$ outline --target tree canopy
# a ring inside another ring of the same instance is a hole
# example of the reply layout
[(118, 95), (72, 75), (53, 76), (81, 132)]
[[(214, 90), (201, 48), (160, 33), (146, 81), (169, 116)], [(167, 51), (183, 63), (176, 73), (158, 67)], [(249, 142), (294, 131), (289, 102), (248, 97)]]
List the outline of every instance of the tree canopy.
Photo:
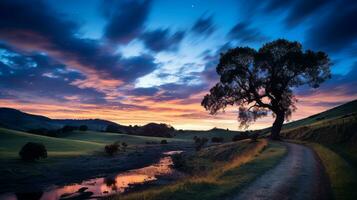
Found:
[(331, 77), (330, 70), (331, 63), (327, 54), (321, 51), (315, 52), (311, 50), (303, 50), (302, 45), (297, 42), (291, 42), (283, 39), (279, 39), (264, 45), (258, 50), (248, 47), (239, 47), (231, 49), (221, 55), (216, 70), (221, 80), (216, 84), (204, 98), (201, 104), (212, 114), (214, 114), (230, 105), (235, 105), (239, 107), (238, 118), (241, 127), (247, 128), (253, 122), (257, 119), (271, 113), (275, 116), (275, 120), (272, 130), (272, 136), (277, 139), (284, 119), (288, 119), (296, 108), (295, 104), (297, 100), (293, 93), (293, 89), (306, 84), (314, 88), (318, 88), (322, 82)]

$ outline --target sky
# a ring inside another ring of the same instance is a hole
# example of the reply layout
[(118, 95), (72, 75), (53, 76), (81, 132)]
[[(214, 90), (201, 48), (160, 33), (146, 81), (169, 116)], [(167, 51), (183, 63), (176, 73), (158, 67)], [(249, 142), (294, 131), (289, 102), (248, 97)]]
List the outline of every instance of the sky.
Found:
[[(52, 118), (67, 118), (76, 119), (99, 118), (113, 121), (122, 124), (142, 125), (150, 122), (167, 123), (178, 129), (208, 129), (216, 127), (238, 130), (237, 107), (229, 107), (225, 112), (212, 116), (200, 105), (202, 98), (219, 79), (215, 70), (220, 54), (231, 48), (239, 46), (249, 46), (257, 49), (265, 43), (281, 38), (300, 42), (304, 49), (327, 52), (332, 61), (332, 78), (316, 89), (305, 87), (294, 89), (298, 101), (297, 110), (293, 115), (291, 120), (297, 120), (357, 98), (357, 0), (269, 0), (265, 1), (253, 0), (119, 0), (46, 0), (0, 0), (0, 107), (9, 107), (35, 114), (45, 115)], [(270, 126), (273, 121), (273, 117), (266, 117), (251, 125), (248, 129), (258, 129)]]

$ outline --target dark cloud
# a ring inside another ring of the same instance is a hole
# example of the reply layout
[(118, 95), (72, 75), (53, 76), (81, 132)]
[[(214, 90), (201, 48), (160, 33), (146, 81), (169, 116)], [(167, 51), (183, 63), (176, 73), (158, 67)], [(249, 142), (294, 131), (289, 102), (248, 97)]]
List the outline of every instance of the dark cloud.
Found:
[(265, 4), (258, 4), (256, 3), (260, 1), (253, 1), (250, 3), (257, 5), (262, 5), (266, 11), (275, 11), (277, 10), (286, 8), (291, 6), (296, 0), (269, 0), (271, 1), (266, 1)]
[(156, 29), (158, 30), (144, 32), (140, 37), (143, 41), (146, 47), (147, 48), (155, 52), (166, 51), (173, 51), (177, 50), (178, 46), (184, 37), (186, 33), (182, 31), (178, 31), (172, 34), (171, 34), (169, 29)]
[(329, 1), (327, 0), (310, 0), (308, 1), (295, 1), (289, 13), (289, 14), (285, 20), (288, 26), (292, 27), (304, 21), (305, 19), (313, 14), (326, 5)]
[(71, 84), (75, 80), (85, 78), (81, 74), (75, 71), (68, 71), (65, 66), (55, 61), (44, 55), (38, 54), (25, 55), (5, 48), (3, 45), (0, 49), (2, 55), (0, 58), (0, 90), (8, 96), (3, 95), (0, 98), (6, 98), (10, 96), (14, 97), (18, 95), (26, 94), (31, 90), (31, 95), (40, 98), (44, 97), (62, 101), (67, 101), (66, 97), (71, 96), (75, 96), (84, 103), (94, 103), (98, 104), (105, 103), (104, 94), (91, 89), (81, 89)]
[(133, 0), (115, 1), (109, 0), (111, 1), (104, 1), (104, 13), (109, 21), (105, 29), (105, 37), (113, 41), (123, 43), (127, 43), (140, 34), (143, 28), (145, 22), (148, 16), (150, 10), (151, 0)]
[(181, 99), (183, 100), (189, 97), (194, 94), (196, 94), (199, 92), (207, 90), (207, 88), (200, 84), (194, 85), (185, 85), (174, 83), (168, 83), (170, 84), (165, 84), (160, 86), (159, 88), (160, 90), (160, 94), (154, 97), (153, 97), (155, 101), (159, 101), (176, 100)]
[(128, 93), (129, 95), (140, 96), (154, 96), (159, 90), (159, 89), (155, 87), (151, 87), (149, 88), (136, 88), (132, 90), (131, 89)]
[(259, 30), (252, 27), (246, 22), (240, 22), (234, 26), (230, 31), (228, 34), (228, 38), (230, 39), (239, 41), (245, 43), (258, 42), (262, 42), (267, 40), (268, 38), (259, 31)]
[(192, 31), (196, 34), (199, 35), (203, 35), (208, 36), (212, 34), (216, 29), (213, 22), (213, 16), (205, 17), (202, 16), (202, 17), (198, 19), (192, 27), (191, 30)]
[(316, 49), (321, 49), (329, 52), (338, 53), (344, 51), (353, 55), (357, 48), (357, 27), (354, 19), (357, 19), (357, 2), (353, 0), (341, 0), (337, 1), (333, 0), (312, 0), (308, 1), (292, 0), (271, 0), (262, 5), (264, 11), (270, 13), (275, 11), (286, 12), (286, 16), (284, 20), (285, 25), (289, 28), (292, 28), (303, 23), (306, 25), (311, 27), (306, 34), (306, 39), (305, 43), (309, 46)]
[(339, 52), (349, 50), (357, 47), (357, 28), (356, 24), (355, 19), (357, 19), (357, 1), (342, 1), (330, 7), (329, 13), (321, 20), (316, 22), (309, 31), (307, 35), (307, 43), (316, 48), (327, 50), (331, 52)]
[(123, 80), (127, 82), (131, 82), (137, 78), (145, 75), (153, 71), (157, 68), (158, 64), (155, 63), (154, 59), (155, 58), (150, 55), (146, 54), (142, 55), (128, 58), (124, 58), (120, 60), (119, 66), (116, 70), (114, 69), (113, 71), (117, 77), (119, 77)]
[[(150, 57), (144, 54), (142, 58), (138, 57), (130, 59), (124, 59), (119, 55), (109, 51), (103, 46), (100, 41), (80, 38), (78, 36), (78, 25), (70, 21), (66, 20), (65, 16), (58, 14), (49, 7), (42, 1), (38, 0), (34, 2), (24, 1), (9, 1), (5, 0), (0, 2), (0, 37), (11, 44), (28, 51), (42, 51), (54, 56), (58, 57), (65, 62), (78, 64), (82, 66), (71, 66), (81, 70), (85, 75), (87, 69), (98, 72), (95, 75), (102, 79), (117, 79), (124, 78), (129, 82), (135, 80), (136, 78), (152, 71), (155, 67)], [(133, 7), (148, 6), (149, 2), (136, 2), (130, 1), (132, 6), (123, 10), (129, 9)], [(130, 64), (137, 63), (137, 67)], [(128, 73), (132, 73), (129, 77)], [(126, 64), (130, 65), (127, 67)]]

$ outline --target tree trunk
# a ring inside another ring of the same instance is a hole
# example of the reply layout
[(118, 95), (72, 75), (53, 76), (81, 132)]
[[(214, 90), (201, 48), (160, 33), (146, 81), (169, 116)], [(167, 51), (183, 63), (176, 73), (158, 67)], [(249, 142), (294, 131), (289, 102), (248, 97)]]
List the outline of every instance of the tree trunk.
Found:
[(284, 121), (285, 115), (285, 113), (283, 112), (277, 112), (276, 114), (276, 118), (274, 122), (272, 127), (271, 132), (270, 138), (274, 140), (279, 140), (280, 138), (280, 132)]

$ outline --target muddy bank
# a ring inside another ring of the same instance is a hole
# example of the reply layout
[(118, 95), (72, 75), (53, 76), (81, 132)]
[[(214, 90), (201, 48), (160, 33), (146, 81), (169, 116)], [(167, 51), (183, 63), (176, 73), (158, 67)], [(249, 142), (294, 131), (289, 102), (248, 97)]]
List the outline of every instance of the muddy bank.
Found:
[[(79, 183), (85, 180), (109, 176), (112, 174), (143, 167), (159, 161), (163, 152), (178, 150), (188, 151), (192, 151), (192, 145), (176, 144), (178, 145), (172, 144), (168, 145), (155, 145), (143, 147), (123, 154), (111, 157), (98, 153), (94, 155), (74, 157), (72, 158), (60, 158), (49, 161), (45, 164), (40, 163), (23, 166), (22, 165), (21, 161), (12, 161), (15, 163), (6, 164), (7, 168), (11, 168), (11, 170), (2, 170), (0, 178), (0, 193), (17, 192), (41, 191), (53, 185), (66, 185), (72, 183)], [(36, 169), (23, 170), (25, 169), (32, 168)]]

